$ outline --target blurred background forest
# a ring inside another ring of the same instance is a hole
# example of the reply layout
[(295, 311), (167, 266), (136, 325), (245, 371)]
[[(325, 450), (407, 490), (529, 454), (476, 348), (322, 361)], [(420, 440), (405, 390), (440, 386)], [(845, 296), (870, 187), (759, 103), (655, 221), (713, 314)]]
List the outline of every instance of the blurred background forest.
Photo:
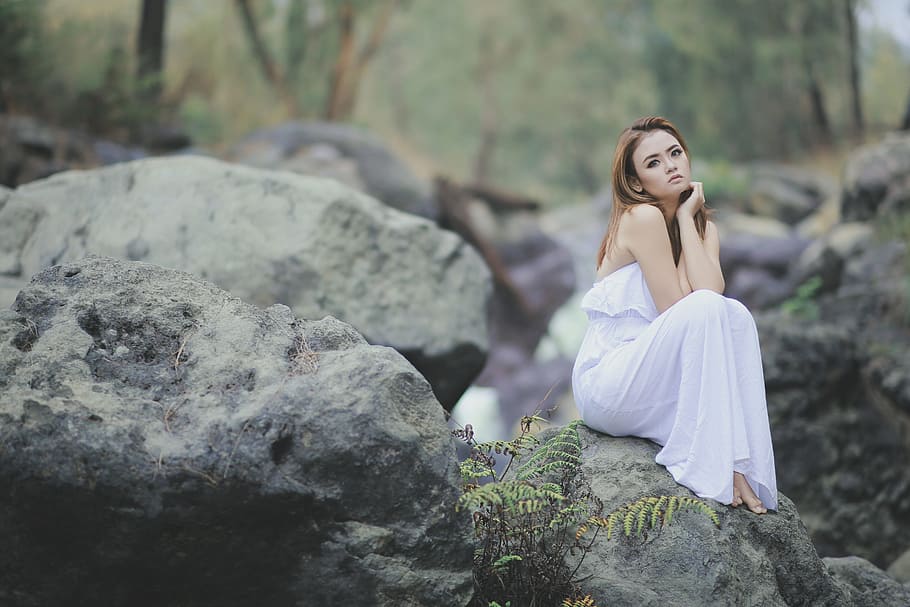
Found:
[(251, 131), (292, 119), (345, 121), (374, 131), (423, 177), (442, 172), (463, 180), (492, 183), (538, 197), (546, 206), (579, 201), (599, 191), (608, 179), (611, 154), (619, 130), (637, 116), (659, 112), (679, 124), (695, 154), (719, 167), (704, 179), (725, 180), (724, 164), (761, 158), (800, 164), (838, 158), (838, 152), (910, 121), (910, 19), (906, 0), (701, 0), (684, 4), (659, 0), (460, 0), (452, 3), (427, 0), (0, 0), (0, 112), (29, 114), (59, 126), (77, 128), (124, 143), (141, 144), (163, 129), (185, 135), (195, 144), (217, 152)]

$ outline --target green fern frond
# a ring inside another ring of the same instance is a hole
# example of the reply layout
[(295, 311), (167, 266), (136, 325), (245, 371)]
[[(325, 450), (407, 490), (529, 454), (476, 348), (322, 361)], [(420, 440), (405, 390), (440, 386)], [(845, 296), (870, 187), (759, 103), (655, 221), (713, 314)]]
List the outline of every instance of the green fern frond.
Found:
[(499, 454), (503, 453), (507, 455), (515, 453), (514, 449), (516, 447), (512, 441), (500, 440), (496, 440), (479, 443), (475, 446), (476, 451), (487, 452), (492, 451)]
[(700, 512), (711, 520), (716, 526), (720, 527), (720, 519), (716, 512), (706, 503), (696, 498), (663, 495), (656, 497), (652, 496), (644, 497), (634, 502), (624, 505), (605, 516), (595, 516), (589, 517), (576, 534), (576, 539), (580, 539), (593, 525), (607, 530), (607, 539), (611, 538), (614, 528), (621, 523), (624, 534), (629, 537), (633, 530), (638, 534), (642, 534), (647, 527), (656, 528), (665, 526), (672, 522), (673, 514), (683, 510)]
[[(576, 470), (579, 466), (581, 459), (581, 440), (577, 430), (580, 420), (574, 420), (534, 451), (518, 470), (516, 476), (520, 479), (527, 479), (539, 476), (558, 469), (571, 470)], [(562, 462), (561, 464), (551, 465), (555, 462)]]
[(522, 481), (503, 481), (496, 483), (490, 483), (477, 487), (473, 490), (462, 495), (455, 506), (457, 511), (464, 509), (476, 510), (488, 507), (500, 507), (507, 511), (522, 514), (537, 512), (552, 501), (562, 501), (566, 499), (559, 490), (554, 491), (551, 483), (538, 488), (530, 483)]
[(499, 570), (504, 569), (508, 567), (510, 563), (523, 560), (520, 555), (508, 554), (501, 557), (495, 561), (492, 565), (493, 569)]
[(589, 594), (584, 597), (580, 598), (564, 598), (562, 602), (561, 607), (597, 607), (594, 600)]
[(490, 467), (473, 458), (469, 458), (459, 463), (459, 469), (463, 483), (468, 483), (474, 479), (489, 477), (493, 477), (495, 473)]

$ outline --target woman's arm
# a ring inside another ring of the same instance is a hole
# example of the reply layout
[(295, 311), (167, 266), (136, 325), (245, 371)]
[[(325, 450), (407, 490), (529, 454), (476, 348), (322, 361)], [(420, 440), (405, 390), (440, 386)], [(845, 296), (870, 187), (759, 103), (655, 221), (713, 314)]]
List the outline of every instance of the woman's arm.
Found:
[(688, 278), (685, 261), (685, 253), (682, 251), (677, 267), (677, 271), (680, 288), (682, 291), (684, 296), (692, 292), (693, 290)]
[(659, 312), (663, 312), (690, 291), (683, 290), (678, 269), (674, 263), (671, 245), (665, 219), (661, 210), (651, 204), (640, 204), (629, 209), (622, 217), (617, 240), (617, 246), (627, 249), (640, 265), (649, 291)]
[[(682, 251), (685, 258), (685, 268), (688, 280), (693, 290), (708, 289), (722, 294), (725, 284), (719, 260), (719, 239), (716, 227), (713, 222), (707, 221), (704, 241), (700, 238), (695, 225), (694, 215), (704, 204), (702, 184), (698, 182), (692, 182), (693, 189), (691, 195), (678, 207), (676, 215), (679, 226)], [(681, 256), (680, 265), (683, 263)]]
[(679, 222), (681, 243), (685, 258), (686, 272), (693, 290), (700, 289), (707, 289), (723, 294), (725, 283), (719, 261), (719, 241), (716, 228), (712, 222), (707, 223), (704, 242), (699, 236), (693, 218), (689, 217), (685, 219), (680, 218)]

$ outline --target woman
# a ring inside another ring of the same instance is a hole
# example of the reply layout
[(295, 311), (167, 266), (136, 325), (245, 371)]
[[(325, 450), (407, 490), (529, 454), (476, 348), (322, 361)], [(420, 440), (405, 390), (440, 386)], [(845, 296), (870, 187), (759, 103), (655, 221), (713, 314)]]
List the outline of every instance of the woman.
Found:
[(737, 507), (743, 503), (758, 515), (777, 508), (776, 480), (757, 331), (751, 314), (741, 303), (722, 296), (724, 281), (719, 261), (719, 241), (716, 227), (709, 219), (701, 183), (691, 180), (688, 149), (676, 127), (661, 117), (645, 117), (621, 133), (614, 158), (612, 180), (614, 196), (611, 220), (597, 257), (597, 280), (580, 303), (590, 321), (573, 370), (573, 391), (580, 414), (590, 428), (618, 436), (632, 435), (647, 438), (663, 446), (655, 458), (680, 482), (698, 495)]

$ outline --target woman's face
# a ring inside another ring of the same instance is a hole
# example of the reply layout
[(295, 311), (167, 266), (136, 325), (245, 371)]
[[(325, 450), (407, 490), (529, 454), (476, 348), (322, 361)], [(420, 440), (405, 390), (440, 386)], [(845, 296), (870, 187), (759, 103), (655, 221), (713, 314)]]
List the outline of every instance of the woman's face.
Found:
[(631, 157), (639, 180), (632, 180), (633, 189), (641, 188), (662, 202), (678, 202), (680, 194), (689, 188), (691, 179), (689, 160), (684, 150), (675, 137), (666, 131), (657, 129), (644, 136)]

